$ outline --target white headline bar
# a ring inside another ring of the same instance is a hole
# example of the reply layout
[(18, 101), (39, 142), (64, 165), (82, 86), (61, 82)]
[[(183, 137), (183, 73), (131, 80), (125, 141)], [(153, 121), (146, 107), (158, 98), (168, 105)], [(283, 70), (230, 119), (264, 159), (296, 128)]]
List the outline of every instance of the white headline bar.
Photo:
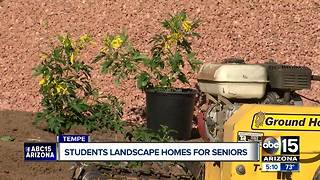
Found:
[(59, 160), (64, 161), (259, 161), (259, 143), (58, 143)]

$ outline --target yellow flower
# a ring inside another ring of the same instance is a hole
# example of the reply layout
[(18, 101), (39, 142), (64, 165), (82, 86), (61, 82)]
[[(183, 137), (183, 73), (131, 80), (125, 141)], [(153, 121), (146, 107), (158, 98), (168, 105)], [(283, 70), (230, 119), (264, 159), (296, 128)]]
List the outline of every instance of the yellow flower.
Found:
[(49, 81), (49, 76), (43, 76), (43, 78), (39, 81), (39, 85), (42, 86), (46, 85)]
[(121, 48), (121, 46), (123, 42), (123, 41), (119, 35), (115, 36), (111, 43), (112, 48), (114, 49), (118, 49), (120, 46)]
[(60, 93), (62, 88), (63, 87), (59, 84), (60, 85), (56, 86), (56, 89), (57, 93)]
[(84, 42), (89, 42), (90, 41), (90, 37), (86, 34), (83, 35), (79, 37), (81, 38), (79, 38), (81, 42), (86, 43)]
[(70, 57), (70, 62), (72, 66), (74, 63), (74, 53), (72, 53)]
[(183, 20), (182, 26), (185, 32), (189, 32), (191, 29), (191, 25), (192, 25), (191, 21), (185, 20), (184, 22)]
[(168, 34), (167, 38), (169, 41), (174, 43), (178, 41), (182, 40), (182, 35), (179, 33), (174, 33), (169, 35)]
[(61, 83), (62, 84), (58, 84), (56, 87), (57, 94), (63, 94), (63, 95), (67, 93), (67, 87), (66, 87)]
[(183, 38), (183, 36), (179, 33), (174, 33), (169, 35), (168, 35), (165, 40), (165, 44), (164, 45), (165, 49), (170, 49), (172, 45), (173, 46), (176, 45), (179, 40), (180, 42)]
[(39, 85), (42, 86), (47, 82), (46, 79), (47, 78), (43, 78), (39, 81)]
[(165, 49), (170, 49), (170, 46), (168, 42), (165, 42)]
[(89, 35), (85, 34), (81, 36), (80, 37), (76, 44), (72, 46), (75, 47), (77, 48), (75, 49), (81, 49), (85, 48), (87, 44), (91, 42), (92, 39), (91, 39)]

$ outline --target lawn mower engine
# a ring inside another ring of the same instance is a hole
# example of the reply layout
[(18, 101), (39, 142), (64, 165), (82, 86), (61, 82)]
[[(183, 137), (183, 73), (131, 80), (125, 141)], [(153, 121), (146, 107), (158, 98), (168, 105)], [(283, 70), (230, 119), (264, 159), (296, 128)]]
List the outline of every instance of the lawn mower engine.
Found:
[(311, 83), (312, 73), (310, 69), (306, 67), (282, 65), (271, 62), (266, 64), (245, 64), (243, 60), (239, 59), (228, 59), (222, 64), (218, 64), (208, 63), (203, 65), (200, 70), (198, 76), (198, 83), (200, 90), (205, 96), (201, 97), (205, 100), (201, 108), (202, 113), (199, 113), (198, 124), (200, 135), (205, 139), (212, 142), (221, 142), (223, 138), (223, 126), (226, 120), (243, 104), (270, 104), (293, 105), (302, 105), (302, 100), (300, 96), (294, 92), (297, 90), (310, 89)]
[[(311, 70), (306, 67), (283, 65), (274, 63), (258, 64), (245, 64), (243, 60), (233, 59), (221, 64), (208, 63), (203, 65), (200, 70), (198, 76), (198, 82), (199, 88), (202, 94), (199, 101), (201, 106), (201, 110), (198, 114), (198, 129), (201, 136), (205, 141), (212, 142), (261, 142), (262, 136), (270, 136), (274, 137), (283, 136), (300, 136), (300, 160), (301, 164), (299, 173), (287, 172), (263, 172), (260, 157), (260, 162), (206, 162), (203, 166), (199, 164), (200, 170), (192, 172), (196, 177), (200, 177), (206, 179), (231, 179), (236, 180), (259, 179), (313, 179), (320, 180), (320, 147), (315, 140), (320, 138), (320, 107), (314, 107), (302, 106), (302, 99), (296, 92), (297, 90), (310, 89), (312, 80), (320, 80), (319, 76), (312, 75)], [(308, 123), (294, 124), (290, 124), (290, 121), (298, 121), (298, 119), (303, 119), (300, 121), (311, 121)], [(266, 120), (270, 118), (275, 121), (270, 122), (266, 123)]]

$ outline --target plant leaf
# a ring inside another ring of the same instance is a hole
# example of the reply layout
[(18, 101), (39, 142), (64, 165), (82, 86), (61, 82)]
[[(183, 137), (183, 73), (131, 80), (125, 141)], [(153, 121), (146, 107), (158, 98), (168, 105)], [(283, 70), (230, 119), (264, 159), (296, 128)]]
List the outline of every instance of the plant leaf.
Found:
[(11, 142), (9, 141), (13, 141), (16, 139), (11, 136), (0, 136), (0, 141)]
[(84, 102), (76, 102), (74, 101), (70, 104), (73, 109), (77, 111), (76, 112), (80, 113), (86, 111), (88, 109), (88, 105)]
[(138, 74), (137, 81), (137, 85), (139, 89), (143, 89), (147, 88), (148, 84), (149, 86), (150, 81), (150, 77), (148, 73), (144, 72), (142, 73), (139, 75)]
[(188, 79), (187, 78), (183, 72), (180, 72), (178, 75), (178, 79), (183, 83), (188, 83)]

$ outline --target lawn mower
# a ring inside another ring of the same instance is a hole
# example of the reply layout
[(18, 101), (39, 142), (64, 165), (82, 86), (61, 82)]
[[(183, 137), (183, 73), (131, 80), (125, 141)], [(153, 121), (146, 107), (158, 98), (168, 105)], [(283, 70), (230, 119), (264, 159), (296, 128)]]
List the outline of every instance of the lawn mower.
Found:
[[(261, 144), (264, 137), (298, 136), (300, 139), (300, 168), (299, 172), (294, 172), (289, 170), (285, 172), (276, 171), (272, 172), (265, 172), (260, 162), (205, 162), (200, 176), (206, 180), (251, 179), (320, 179), (320, 107), (303, 106), (302, 96), (297, 93), (296, 90), (310, 89), (312, 80), (319, 81), (319, 76), (313, 75), (311, 70), (307, 67), (278, 64), (273, 61), (263, 64), (246, 64), (242, 59), (228, 59), (219, 64), (211, 63), (207, 63), (203, 64), (198, 74), (198, 85), (202, 95), (202, 105), (197, 117), (199, 133), (204, 141), (211, 142), (257, 142)], [(260, 148), (262, 154), (265, 152)]]

